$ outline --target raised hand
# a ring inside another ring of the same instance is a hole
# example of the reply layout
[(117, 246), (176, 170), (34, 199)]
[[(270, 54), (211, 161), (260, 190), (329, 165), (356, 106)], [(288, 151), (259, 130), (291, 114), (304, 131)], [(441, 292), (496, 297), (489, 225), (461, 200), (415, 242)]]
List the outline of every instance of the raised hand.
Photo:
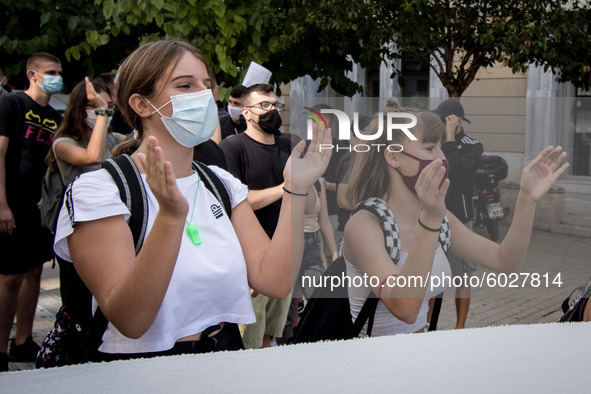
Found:
[(164, 159), (164, 155), (156, 137), (148, 136), (147, 150), (146, 154), (142, 153), (138, 153), (138, 157), (146, 175), (146, 180), (152, 192), (156, 198), (159, 204), (159, 213), (167, 214), (175, 218), (185, 220), (188, 212), (188, 204), (187, 200), (181, 193), (177, 186), (172, 164)]
[(534, 202), (538, 201), (550, 188), (555, 182), (569, 167), (569, 163), (561, 164), (566, 157), (567, 153), (562, 151), (562, 147), (547, 146), (523, 171), (520, 185), (522, 194)]
[(460, 126), (460, 118), (453, 114), (446, 117), (446, 127), (447, 141), (454, 141), (456, 133), (459, 132)]
[(285, 187), (289, 190), (298, 193), (305, 194), (310, 186), (321, 176), (323, 175), (329, 163), (332, 152), (331, 145), (331, 134), (330, 129), (321, 131), (319, 127), (313, 130), (313, 137), (306, 153), (304, 157), (301, 157), (305, 147), (305, 141), (300, 141), (293, 150), (291, 155), (286, 164), (284, 172)]
[(94, 108), (98, 108), (100, 109), (107, 108), (107, 104), (101, 96), (97, 94), (94, 88), (88, 77), (85, 77), (85, 79), (87, 99)]

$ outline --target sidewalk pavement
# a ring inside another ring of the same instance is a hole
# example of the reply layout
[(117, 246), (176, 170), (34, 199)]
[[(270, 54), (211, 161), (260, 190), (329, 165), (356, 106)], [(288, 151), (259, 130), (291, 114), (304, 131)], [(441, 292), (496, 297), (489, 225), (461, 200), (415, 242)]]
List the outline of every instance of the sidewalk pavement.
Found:
[[(470, 309), (466, 324), (466, 328), (519, 324), (530, 324), (554, 322), (562, 315), (560, 308), (562, 302), (576, 287), (583, 286), (591, 276), (591, 239), (539, 231), (533, 231), (525, 262), (519, 276), (485, 275), (492, 274), (478, 266), (475, 274), (478, 278), (490, 283), (492, 287), (473, 288)], [(33, 339), (40, 344), (45, 336), (53, 327), (55, 315), (61, 305), (59, 289), (58, 267), (52, 268), (52, 262), (47, 262), (44, 267), (40, 294), (35, 321)], [(450, 288), (445, 293), (437, 330), (449, 330), (455, 327), (455, 314), (454, 289)], [(10, 363), (10, 370), (33, 369), (33, 363)], [(500, 239), (504, 238), (508, 227), (500, 225)], [(484, 235), (482, 230), (475, 230)]]

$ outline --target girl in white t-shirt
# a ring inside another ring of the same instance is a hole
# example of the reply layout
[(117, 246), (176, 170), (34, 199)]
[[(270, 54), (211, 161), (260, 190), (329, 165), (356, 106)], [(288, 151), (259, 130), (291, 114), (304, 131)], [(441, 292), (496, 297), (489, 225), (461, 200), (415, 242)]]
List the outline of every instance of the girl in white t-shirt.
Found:
[(126, 222), (130, 212), (120, 199), (115, 183), (105, 169), (85, 174), (73, 183), (68, 201), (60, 213), (55, 244), (56, 253), (73, 264), (109, 322), (98, 357), (104, 360), (209, 351), (238, 349), (243, 346), (236, 325), (255, 322), (248, 288), (277, 299), (288, 295), (301, 260), (305, 196), (309, 186), (323, 173), (331, 154), (319, 151), (318, 144), (327, 142), (331, 135), (321, 131), (317, 133), (306, 156), (300, 159), (304, 143), (297, 146), (284, 171), (284, 194), (279, 221), (273, 239), (269, 240), (248, 204), (246, 187), (224, 170), (212, 167), (229, 191), (232, 206), (231, 219), (214, 208), (221, 203), (201, 184), (199, 177), (192, 167), (193, 147), (211, 137), (217, 125), (217, 109), (210, 90), (211, 83), (203, 57), (195, 48), (184, 42), (165, 40), (145, 45), (133, 52), (121, 65), (116, 82), (118, 101), (126, 120), (136, 131), (136, 138), (120, 147), (124, 153), (129, 153), (139, 169), (147, 191), (148, 213), (147, 235), (136, 257), (131, 232)]
[[(393, 213), (398, 232), (400, 252), (397, 265), (393, 263), (385, 248), (381, 222), (366, 210), (359, 211), (350, 218), (345, 228), (344, 249), (348, 275), (355, 277), (367, 277), (367, 285), (350, 289), (349, 294), (352, 316), (356, 318), (371, 289), (380, 298), (373, 325), (372, 335), (387, 335), (423, 331), (427, 324), (428, 299), (445, 289), (430, 289), (429, 277), (450, 275), (449, 265), (439, 243), (442, 222), (447, 215), (451, 236), (450, 253), (495, 271), (508, 272), (519, 271), (527, 249), (532, 228), (536, 202), (545, 194), (556, 180), (568, 167), (568, 163), (560, 166), (566, 155), (561, 148), (548, 147), (524, 169), (513, 222), (506, 237), (500, 245), (472, 232), (445, 208), (444, 200), (449, 184), (447, 177), (447, 163), (440, 147), (445, 138), (445, 127), (435, 114), (411, 109), (400, 109), (395, 112), (405, 112), (399, 117), (389, 118), (386, 112), (379, 114), (363, 132), (374, 136), (383, 125), (408, 123), (409, 114), (416, 116), (417, 124), (409, 129), (416, 139), (412, 139), (401, 130), (394, 129), (390, 141), (386, 132), (376, 141), (369, 152), (357, 153), (350, 173), (347, 196), (353, 206), (372, 197), (382, 198)], [(412, 278), (424, 278), (422, 284)]]

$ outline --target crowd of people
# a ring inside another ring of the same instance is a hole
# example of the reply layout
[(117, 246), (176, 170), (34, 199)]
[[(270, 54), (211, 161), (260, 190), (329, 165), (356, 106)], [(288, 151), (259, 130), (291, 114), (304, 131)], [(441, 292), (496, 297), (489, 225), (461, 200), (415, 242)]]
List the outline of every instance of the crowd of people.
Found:
[[(409, 130), (419, 139), (415, 141), (398, 129), (387, 142), (387, 132), (376, 143), (402, 145), (403, 151), (377, 150), (336, 156), (319, 145), (337, 142), (329, 127), (314, 127), (314, 139), (291, 144), (296, 137), (281, 135), (283, 105), (269, 83), (233, 87), (228, 108), (218, 108), (216, 76), (199, 51), (183, 41), (162, 40), (142, 45), (124, 60), (118, 72), (85, 79), (72, 88), (64, 117), (48, 105), (51, 95), (62, 91), (61, 60), (47, 53), (32, 54), (27, 63), (28, 89), (0, 96), (0, 248), (4, 256), (0, 265), (0, 371), (8, 371), (8, 361), (34, 361), (40, 346), (31, 339), (43, 263), (56, 256), (63, 285), (72, 272), (79, 276), (108, 322), (94, 359), (104, 361), (177, 354), (264, 347), (288, 341), (304, 301), (312, 296), (314, 289), (298, 285), (301, 275), (319, 275), (340, 255), (345, 257), (349, 277), (378, 277), (380, 282), (348, 291), (353, 320), (372, 290), (379, 298), (371, 335), (423, 332), (429, 325), (429, 301), (445, 289), (387, 287), (390, 278), (451, 273), (447, 252), (457, 260), (462, 272), (472, 273), (476, 264), (499, 272), (518, 271), (523, 262), (532, 230), (535, 204), (567, 168), (561, 148), (547, 148), (524, 169), (515, 215), (507, 236), (500, 245), (470, 231), (470, 187), (482, 144), (465, 135), (460, 123), (465, 119), (460, 103), (451, 99), (432, 112), (391, 105), (388, 110), (413, 114), (418, 122)], [(128, 225), (130, 209), (121, 199), (116, 181), (100, 165), (112, 156), (127, 155), (145, 190), (147, 225), (139, 248)], [(41, 195), (41, 180), (48, 168), (59, 173), (67, 189), (54, 234), (41, 226), (37, 204)], [(384, 246), (380, 219), (363, 209), (348, 217), (356, 205), (370, 201), (380, 207), (395, 227), (399, 240), (393, 256)], [(220, 209), (220, 198), (207, 188), (193, 160), (205, 163), (228, 194), (231, 208)], [(380, 114), (361, 115), (359, 132), (373, 135), (384, 120)], [(458, 302), (458, 329), (464, 326), (468, 306)], [(16, 316), (16, 336), (8, 339)], [(469, 293), (458, 292), (458, 299), (469, 299)], [(62, 300), (67, 303), (68, 293), (62, 288)]]

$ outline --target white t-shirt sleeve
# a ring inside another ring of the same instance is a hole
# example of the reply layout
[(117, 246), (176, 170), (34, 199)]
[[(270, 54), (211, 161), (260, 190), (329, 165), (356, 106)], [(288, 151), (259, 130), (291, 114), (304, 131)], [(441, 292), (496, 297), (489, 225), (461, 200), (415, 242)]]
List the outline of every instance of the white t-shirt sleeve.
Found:
[(110, 174), (105, 169), (101, 169), (83, 174), (72, 183), (71, 191), (66, 194), (62, 207), (59, 214), (54, 243), (54, 250), (57, 255), (67, 261), (71, 261), (70, 255), (67, 243), (67, 237), (72, 233), (77, 222), (90, 221), (123, 214), (125, 220), (129, 219), (130, 213), (127, 207), (120, 199), (119, 191)]
[(248, 187), (239, 180), (231, 174), (225, 170), (216, 166), (212, 165), (208, 167), (216, 173), (220, 178), (228, 191), (230, 195), (231, 204), (232, 210), (240, 203), (246, 199), (248, 195)]

